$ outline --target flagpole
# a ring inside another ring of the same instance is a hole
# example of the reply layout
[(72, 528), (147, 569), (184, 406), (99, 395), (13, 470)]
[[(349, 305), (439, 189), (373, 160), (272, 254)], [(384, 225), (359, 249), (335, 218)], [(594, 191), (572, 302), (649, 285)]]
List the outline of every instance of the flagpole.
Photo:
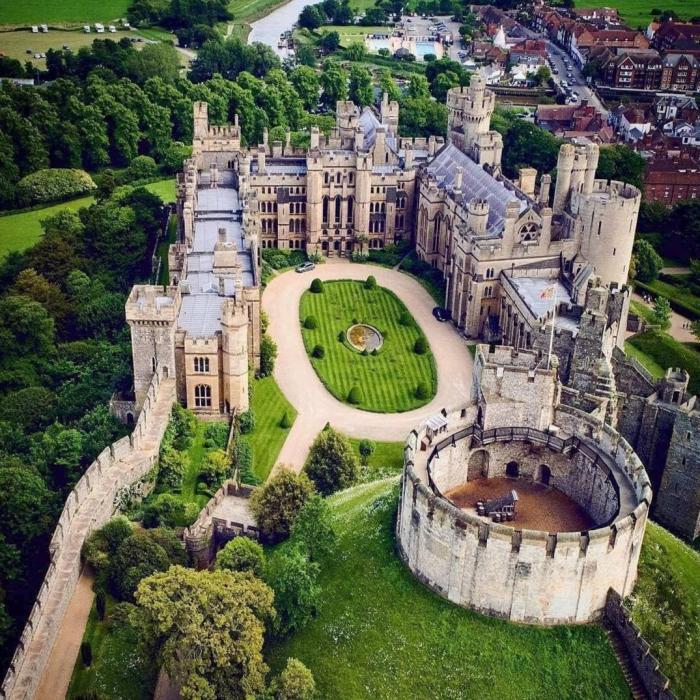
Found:
[(550, 335), (548, 355), (547, 366), (547, 370), (551, 369), (550, 368), (552, 351), (553, 349), (553, 341), (555, 320), (556, 316), (557, 304), (557, 289), (555, 284), (554, 289), (553, 316), (551, 320), (551, 330)]

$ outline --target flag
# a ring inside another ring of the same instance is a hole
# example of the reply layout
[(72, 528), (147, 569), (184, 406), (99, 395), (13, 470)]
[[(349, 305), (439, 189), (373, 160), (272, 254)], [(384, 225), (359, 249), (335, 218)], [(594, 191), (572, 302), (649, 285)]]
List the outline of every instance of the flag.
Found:
[(539, 295), (539, 300), (550, 300), (554, 299), (556, 290), (556, 285), (551, 285), (542, 289)]

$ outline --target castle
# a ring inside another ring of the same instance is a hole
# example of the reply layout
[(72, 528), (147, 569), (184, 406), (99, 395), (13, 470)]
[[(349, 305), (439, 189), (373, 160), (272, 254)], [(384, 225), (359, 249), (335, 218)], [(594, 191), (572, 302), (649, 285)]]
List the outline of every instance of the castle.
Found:
[[(660, 491), (655, 514), (667, 513), (676, 530), (693, 537), (700, 531), (700, 497), (696, 496), (678, 525), (678, 501), (700, 490), (700, 457), (679, 452), (695, 446), (695, 439), (682, 444), (681, 435), (698, 433), (688, 423), (697, 422), (693, 399), (687, 395), (687, 380), (671, 395), (623, 352), (629, 305), (628, 275), (641, 196), (639, 189), (621, 182), (596, 179), (598, 145), (561, 145), (554, 189), (551, 176), (523, 167), (514, 183), (501, 174), (502, 137), (489, 127), (496, 96), (477, 75), (468, 86), (449, 89), (447, 138), (404, 138), (398, 134), (399, 106), (384, 95), (378, 110), (345, 102), (337, 103), (336, 126), (327, 137), (312, 127), (308, 149), (292, 147), (289, 132), (284, 142), (268, 140), (267, 130), (258, 146), (243, 145), (237, 116), (230, 126), (209, 125), (207, 103), (195, 102), (193, 152), (178, 179), (179, 236), (169, 252), (169, 287), (136, 285), (127, 300), (126, 316), (132, 332), (135, 402), (133, 413), (137, 414), (156, 366), (175, 376), (178, 401), (202, 416), (225, 414), (248, 407), (248, 369), (260, 367), (261, 248), (295, 249), (322, 256), (345, 256), (402, 242), (411, 244), (420, 258), (441, 271), (446, 283), (445, 306), (465, 336), (558, 358), (564, 405), (602, 413), (639, 451), (657, 489), (665, 483), (684, 484), (676, 500)], [(647, 423), (643, 431), (635, 427), (642, 416)], [(677, 458), (687, 460), (678, 476)]]

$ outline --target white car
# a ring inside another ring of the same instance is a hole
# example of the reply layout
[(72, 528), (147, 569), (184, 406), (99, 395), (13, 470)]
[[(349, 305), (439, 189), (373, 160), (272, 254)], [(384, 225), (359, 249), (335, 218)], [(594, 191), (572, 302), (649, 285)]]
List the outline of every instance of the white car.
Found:
[(309, 261), (304, 263), (303, 263), (295, 268), (295, 269), (297, 273), (301, 273), (309, 271), (315, 269), (315, 265), (313, 262)]

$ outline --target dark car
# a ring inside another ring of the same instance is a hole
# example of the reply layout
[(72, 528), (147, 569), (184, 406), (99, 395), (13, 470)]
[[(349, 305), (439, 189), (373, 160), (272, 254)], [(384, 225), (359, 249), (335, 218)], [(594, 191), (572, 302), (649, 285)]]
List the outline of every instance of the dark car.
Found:
[(450, 311), (441, 307), (435, 307), (433, 310), (433, 314), (436, 319), (441, 322), (445, 322), (451, 320), (451, 315)]

